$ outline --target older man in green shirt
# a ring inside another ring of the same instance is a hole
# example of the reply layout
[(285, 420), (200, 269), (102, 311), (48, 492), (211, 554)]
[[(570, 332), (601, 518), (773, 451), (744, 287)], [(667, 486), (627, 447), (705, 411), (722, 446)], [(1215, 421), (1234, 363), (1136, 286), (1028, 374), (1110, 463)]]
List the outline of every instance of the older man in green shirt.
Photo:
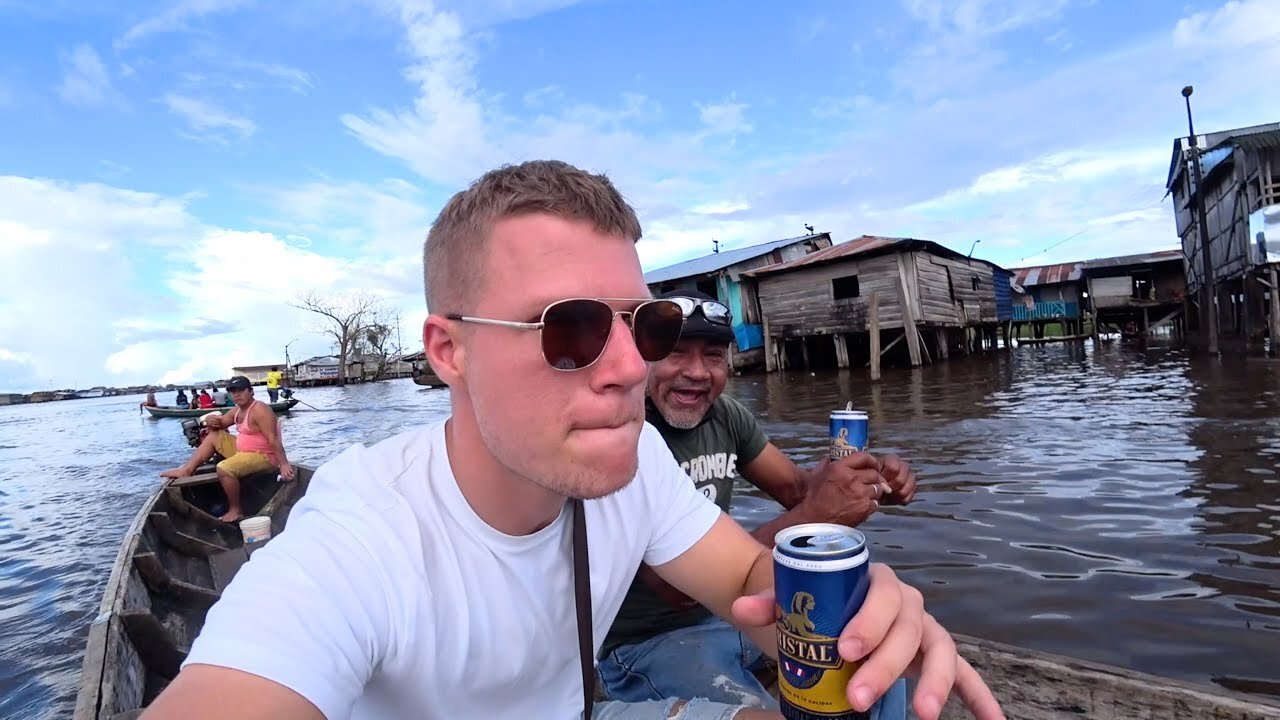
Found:
[[(677, 290), (660, 297), (677, 301), (685, 311), (685, 327), (674, 352), (651, 367), (647, 390), (647, 418), (660, 432), (675, 457), (699, 490), (728, 513), (736, 479), (745, 479), (779, 502), (787, 511), (751, 533), (767, 546), (780, 529), (804, 522), (833, 522), (857, 526), (885, 503), (905, 504), (913, 498), (917, 480), (908, 465), (893, 455), (878, 458), (863, 452), (809, 469), (801, 469), (769, 441), (751, 412), (724, 393), (729, 371), (729, 346), (734, 337), (728, 308), (703, 293)], [(756, 677), (766, 657), (740, 632), (661, 581), (656, 574), (642, 565), (600, 652), (599, 672), (605, 689), (612, 699), (633, 702), (670, 697), (705, 697), (714, 701), (776, 707), (776, 703)], [(891, 720), (905, 716), (905, 691), (901, 682), (873, 708), (872, 717)]]

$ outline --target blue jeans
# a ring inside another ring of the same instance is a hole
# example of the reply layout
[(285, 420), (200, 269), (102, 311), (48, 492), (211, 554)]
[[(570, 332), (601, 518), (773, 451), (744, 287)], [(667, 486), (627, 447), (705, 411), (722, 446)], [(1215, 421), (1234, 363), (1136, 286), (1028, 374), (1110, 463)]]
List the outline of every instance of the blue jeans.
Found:
[[(598, 671), (605, 689), (612, 701), (639, 702), (669, 698), (703, 698), (719, 703), (776, 709), (779, 705), (751, 671), (762, 669), (768, 659), (748, 638), (730, 625), (716, 617), (701, 624), (664, 633), (640, 643), (617, 647), (598, 663)], [(870, 720), (901, 720), (906, 717), (906, 682), (900, 679), (872, 708)]]

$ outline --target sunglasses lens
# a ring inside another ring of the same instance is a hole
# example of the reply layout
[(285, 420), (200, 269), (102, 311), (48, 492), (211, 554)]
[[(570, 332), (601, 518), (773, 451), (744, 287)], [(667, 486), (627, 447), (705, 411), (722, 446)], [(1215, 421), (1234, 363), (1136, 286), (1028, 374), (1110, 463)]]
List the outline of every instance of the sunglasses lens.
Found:
[(611, 307), (603, 302), (587, 299), (575, 299), (558, 302), (548, 307), (543, 318), (544, 325), (541, 334), (543, 355), (551, 366), (561, 370), (573, 370), (585, 367), (598, 359), (607, 344), (614, 316)]
[(708, 321), (726, 324), (729, 318), (729, 310), (727, 306), (717, 302), (704, 302), (701, 307), (704, 316)]
[(668, 356), (679, 339), (683, 327), (685, 314), (678, 303), (667, 300), (657, 300), (642, 304), (635, 312), (633, 322), (635, 341), (640, 354), (647, 362), (656, 362)]

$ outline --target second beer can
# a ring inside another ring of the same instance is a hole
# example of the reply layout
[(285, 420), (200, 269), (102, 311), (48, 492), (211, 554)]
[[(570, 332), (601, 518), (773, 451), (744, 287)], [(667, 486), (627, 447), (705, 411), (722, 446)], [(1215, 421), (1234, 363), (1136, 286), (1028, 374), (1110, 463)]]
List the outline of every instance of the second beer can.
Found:
[(866, 412), (851, 410), (835, 410), (830, 413), (829, 427), (830, 431), (830, 445), (829, 456), (833, 461), (866, 449), (868, 445), (868, 417)]
[(859, 664), (845, 661), (838, 653), (837, 642), (842, 631), (864, 602), (870, 584), (868, 568), (869, 555), (863, 534), (853, 528), (829, 523), (808, 523), (784, 529), (775, 536), (774, 560), (779, 687), (781, 714), (788, 720), (864, 720), (868, 715), (853, 709), (847, 698), (847, 685)]

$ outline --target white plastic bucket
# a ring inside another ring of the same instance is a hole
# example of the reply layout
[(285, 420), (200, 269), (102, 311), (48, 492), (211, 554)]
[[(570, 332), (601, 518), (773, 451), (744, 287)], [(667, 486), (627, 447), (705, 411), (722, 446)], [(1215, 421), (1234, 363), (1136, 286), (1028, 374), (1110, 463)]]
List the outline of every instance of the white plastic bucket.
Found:
[(243, 519), (239, 524), (245, 545), (269, 540), (271, 536), (271, 518), (264, 516), (256, 516)]

